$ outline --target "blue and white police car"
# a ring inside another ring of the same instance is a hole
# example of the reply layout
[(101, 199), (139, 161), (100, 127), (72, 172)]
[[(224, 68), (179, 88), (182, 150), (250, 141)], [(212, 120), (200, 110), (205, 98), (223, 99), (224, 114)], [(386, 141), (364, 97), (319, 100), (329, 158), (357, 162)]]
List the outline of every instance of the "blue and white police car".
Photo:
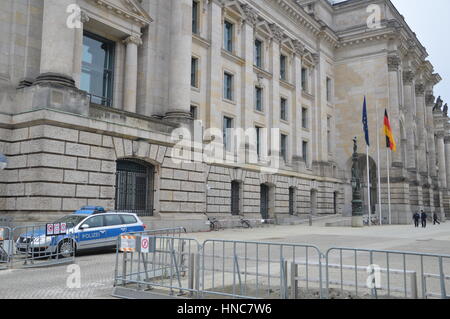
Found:
[(117, 237), (124, 233), (136, 232), (140, 232), (144, 231), (146, 227), (136, 214), (123, 212), (106, 212), (103, 207), (86, 206), (70, 215), (65, 216), (50, 225), (65, 225), (66, 229), (64, 234), (49, 236), (48, 231), (44, 228), (35, 229), (31, 232), (20, 235), (16, 242), (16, 248), (19, 253), (29, 253), (43, 255), (59, 255), (63, 257), (73, 256), (76, 251), (111, 248), (116, 247), (117, 241)]

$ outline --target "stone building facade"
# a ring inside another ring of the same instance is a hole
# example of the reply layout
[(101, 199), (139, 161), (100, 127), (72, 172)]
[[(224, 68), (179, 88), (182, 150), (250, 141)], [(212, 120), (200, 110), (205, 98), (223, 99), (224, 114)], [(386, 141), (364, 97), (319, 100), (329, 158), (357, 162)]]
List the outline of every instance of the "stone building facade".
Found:
[[(447, 118), (440, 109), (434, 109), (433, 86), (441, 80), (426, 57), (426, 51), (389, 0), (351, 0), (333, 5), (324, 0), (4, 0), (0, 18), (0, 149), (9, 159), (8, 168), (0, 172), (0, 213), (12, 216), (18, 221), (40, 221), (71, 212), (86, 204), (137, 212), (150, 224), (159, 226), (184, 225), (199, 229), (204, 223), (204, 213), (231, 220), (243, 215), (250, 219), (275, 218), (290, 221), (313, 214), (351, 214), (351, 166), (352, 138), (358, 135), (362, 154), (363, 138), (361, 112), (364, 95), (368, 99), (370, 128), (373, 141), (377, 131), (384, 146), (381, 128), (384, 109), (388, 109), (398, 148), (390, 160), (393, 223), (409, 223), (412, 212), (422, 207), (431, 212), (450, 214), (450, 201), (447, 185), (450, 181), (450, 133)], [(205, 146), (222, 145), (229, 139), (225, 128), (256, 129), (257, 139), (240, 141), (227, 155), (246, 154), (243, 162), (203, 161), (201, 155)], [(382, 189), (381, 206), (373, 195), (371, 206), (387, 215), (387, 158), (383, 150), (379, 163), (374, 145), (369, 150), (373, 168), (370, 182), (373, 188), (380, 166)], [(191, 161), (175, 159), (179, 144), (192, 138), (200, 143), (189, 145)], [(375, 26), (369, 25), (368, 5), (378, 6), (380, 16)], [(277, 128), (281, 133), (267, 135), (267, 143), (262, 142), (261, 131)], [(274, 172), (264, 168), (274, 161), (278, 163)], [(249, 151), (257, 154), (257, 161), (248, 161)], [(379, 110), (379, 130), (376, 125), (376, 105)], [(218, 129), (220, 134), (203, 134)]]

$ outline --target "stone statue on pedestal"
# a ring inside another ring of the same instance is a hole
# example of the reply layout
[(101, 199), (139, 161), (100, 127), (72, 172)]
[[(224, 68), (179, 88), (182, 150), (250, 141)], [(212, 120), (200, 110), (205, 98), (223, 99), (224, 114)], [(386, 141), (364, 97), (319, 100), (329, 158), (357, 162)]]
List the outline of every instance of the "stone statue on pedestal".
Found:
[(442, 101), (441, 96), (439, 96), (436, 101), (434, 108), (433, 106), (433, 111), (440, 110), (442, 109), (443, 99)]
[(448, 104), (446, 103), (443, 108), (443, 112), (446, 117), (448, 114)]

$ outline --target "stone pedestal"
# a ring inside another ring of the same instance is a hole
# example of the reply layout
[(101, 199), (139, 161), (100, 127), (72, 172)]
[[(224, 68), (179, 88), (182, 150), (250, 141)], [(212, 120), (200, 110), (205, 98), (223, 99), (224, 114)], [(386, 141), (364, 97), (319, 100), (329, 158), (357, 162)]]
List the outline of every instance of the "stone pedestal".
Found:
[(364, 227), (363, 216), (352, 216), (352, 227), (357, 228)]

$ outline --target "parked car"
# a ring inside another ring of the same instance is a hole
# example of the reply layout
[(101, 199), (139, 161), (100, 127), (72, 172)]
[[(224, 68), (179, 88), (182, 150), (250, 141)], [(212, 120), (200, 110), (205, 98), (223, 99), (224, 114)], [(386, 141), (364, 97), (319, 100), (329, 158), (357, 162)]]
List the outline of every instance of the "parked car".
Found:
[(45, 227), (36, 228), (29, 232), (20, 235), (16, 242), (16, 248), (19, 253), (23, 253), (36, 254), (46, 256), (53, 256), (58, 255), (64, 257), (72, 256), (78, 251), (94, 249), (112, 248), (116, 247), (118, 236), (124, 233), (144, 231), (146, 227), (136, 214), (123, 212), (107, 212), (101, 207), (84, 206), (73, 214), (63, 217), (51, 224), (65, 224), (67, 228), (66, 233), (62, 235), (48, 236)]

